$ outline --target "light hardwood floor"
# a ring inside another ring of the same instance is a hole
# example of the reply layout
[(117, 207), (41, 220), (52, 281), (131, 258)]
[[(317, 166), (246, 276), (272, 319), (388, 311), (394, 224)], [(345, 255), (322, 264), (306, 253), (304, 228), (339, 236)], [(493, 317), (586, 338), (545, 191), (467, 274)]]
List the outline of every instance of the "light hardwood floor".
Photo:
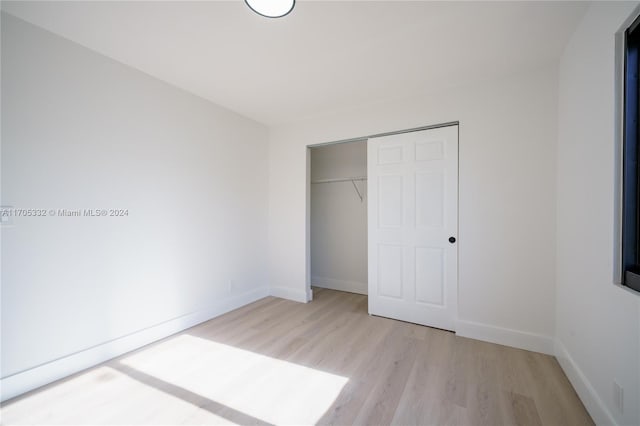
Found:
[(302, 304), (269, 297), (148, 346), (5, 403), (0, 412), (4, 424), (239, 424), (488, 425), (589, 425), (593, 423), (555, 359), (549, 356), (459, 337), (449, 332), (367, 315), (366, 296), (327, 290), (315, 289), (313, 303)]

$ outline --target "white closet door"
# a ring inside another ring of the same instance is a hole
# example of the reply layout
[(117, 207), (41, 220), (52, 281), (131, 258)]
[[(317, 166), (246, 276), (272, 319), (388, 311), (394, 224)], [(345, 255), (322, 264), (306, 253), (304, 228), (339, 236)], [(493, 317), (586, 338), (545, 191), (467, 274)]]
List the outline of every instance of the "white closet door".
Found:
[(377, 315), (454, 331), (457, 312), (457, 263), (458, 189), (458, 125), (369, 139), (368, 144), (368, 264), (369, 314)]

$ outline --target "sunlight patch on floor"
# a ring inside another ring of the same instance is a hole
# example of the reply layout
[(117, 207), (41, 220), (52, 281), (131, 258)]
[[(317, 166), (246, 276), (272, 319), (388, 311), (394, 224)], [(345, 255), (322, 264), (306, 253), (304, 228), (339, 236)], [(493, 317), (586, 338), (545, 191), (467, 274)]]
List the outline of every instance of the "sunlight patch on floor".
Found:
[[(3, 406), (0, 412), (2, 424), (63, 424), (67, 425), (110, 424), (177, 424), (197, 414), (198, 407), (183, 399), (142, 383), (107, 366), (101, 366), (33, 393)], [(222, 423), (226, 420), (222, 418), (211, 423)]]
[(333, 403), (347, 382), (348, 378), (328, 373), (198, 337), (185, 334), (123, 359), (119, 363), (144, 374), (139, 379), (143, 381), (152, 377), (167, 383), (174, 387), (205, 398), (229, 408), (227, 418), (245, 415), (273, 424), (311, 424), (317, 422)]

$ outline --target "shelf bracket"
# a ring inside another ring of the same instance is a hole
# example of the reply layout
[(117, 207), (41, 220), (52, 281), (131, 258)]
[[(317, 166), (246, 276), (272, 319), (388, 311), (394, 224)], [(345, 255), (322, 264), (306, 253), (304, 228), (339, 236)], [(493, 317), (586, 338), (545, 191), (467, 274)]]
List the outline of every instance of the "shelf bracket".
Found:
[(358, 188), (355, 182), (355, 180), (351, 180), (352, 183), (360, 199), (361, 203), (363, 202), (363, 197)]

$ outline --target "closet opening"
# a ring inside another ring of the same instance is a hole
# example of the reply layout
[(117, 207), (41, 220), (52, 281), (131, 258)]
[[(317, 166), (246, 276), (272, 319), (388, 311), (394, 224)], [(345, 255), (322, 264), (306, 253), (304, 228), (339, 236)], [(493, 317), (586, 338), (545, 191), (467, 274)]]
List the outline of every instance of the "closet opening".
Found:
[(367, 295), (368, 291), (367, 212), (367, 139), (309, 147), (309, 270), (309, 282), (311, 287), (329, 289)]
[(381, 134), (324, 145), (309, 146), (307, 152), (307, 301), (312, 299), (311, 287), (323, 288), (367, 295), (368, 314), (455, 331), (458, 294), (458, 150), (459, 122), (443, 124)]

